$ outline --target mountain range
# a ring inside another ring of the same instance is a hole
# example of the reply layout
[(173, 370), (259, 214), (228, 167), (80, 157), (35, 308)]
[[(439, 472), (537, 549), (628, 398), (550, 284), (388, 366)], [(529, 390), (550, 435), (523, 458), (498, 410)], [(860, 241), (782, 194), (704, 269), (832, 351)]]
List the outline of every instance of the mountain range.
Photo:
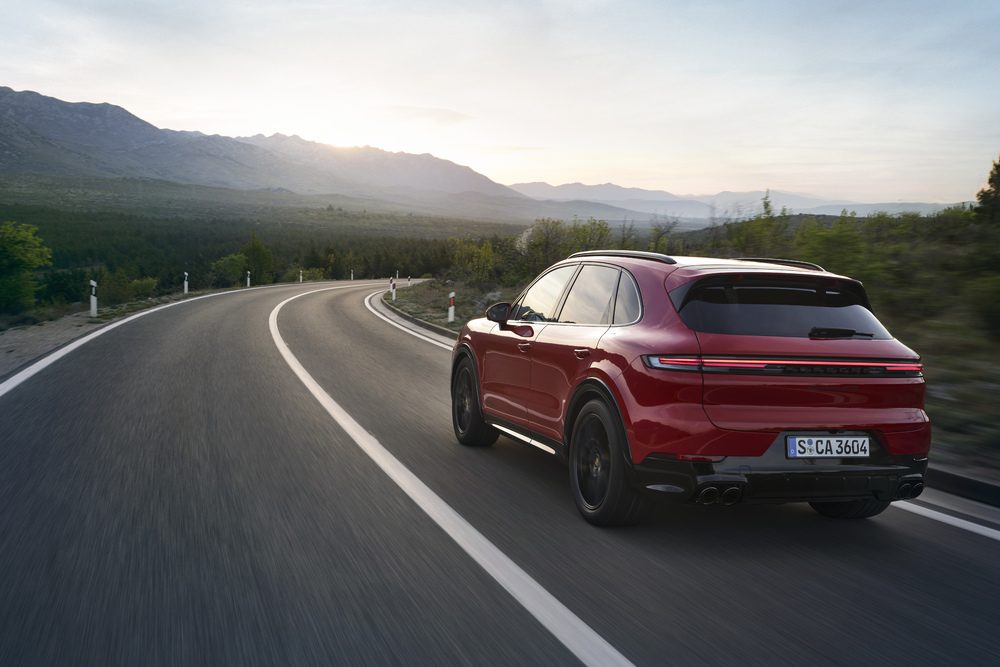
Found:
[[(335, 147), (281, 134), (232, 137), (158, 128), (118, 106), (105, 103), (70, 103), (33, 92), (0, 87), (0, 179), (45, 178), (56, 191), (60, 182), (138, 179), (201, 187), (197, 196), (205, 197), (205, 186), (226, 192), (227, 201), (243, 192), (275, 194), (276, 206), (314, 206), (323, 195), (370, 209), (525, 223), (540, 217), (632, 220), (639, 224), (663, 216), (681, 219), (681, 227), (703, 227), (711, 218), (734, 217), (757, 210), (764, 192), (725, 193), (703, 196), (678, 196), (666, 191), (626, 188), (609, 183), (604, 185), (521, 183), (507, 187), (465, 166), (427, 154), (394, 153), (371, 147)], [(837, 212), (846, 207), (863, 212), (857, 204), (773, 191), (769, 194), (776, 208), (784, 206), (796, 212)], [(905, 204), (905, 210), (937, 210), (941, 205)], [(899, 204), (873, 204), (878, 210), (897, 211)]]
[(945, 208), (946, 204), (911, 202), (862, 203), (845, 200), (829, 200), (810, 195), (773, 190), (762, 190), (738, 192), (725, 191), (707, 195), (677, 195), (667, 191), (624, 187), (609, 183), (594, 185), (572, 183), (555, 186), (543, 182), (513, 183), (510, 188), (524, 195), (538, 200), (559, 201), (583, 200), (603, 203), (653, 215), (671, 218), (724, 219), (740, 218), (761, 211), (763, 198), (767, 195), (776, 211), (784, 208), (793, 213), (821, 215), (838, 215), (845, 209), (864, 215), (880, 211), (889, 213), (918, 212), (923, 214), (932, 213)]

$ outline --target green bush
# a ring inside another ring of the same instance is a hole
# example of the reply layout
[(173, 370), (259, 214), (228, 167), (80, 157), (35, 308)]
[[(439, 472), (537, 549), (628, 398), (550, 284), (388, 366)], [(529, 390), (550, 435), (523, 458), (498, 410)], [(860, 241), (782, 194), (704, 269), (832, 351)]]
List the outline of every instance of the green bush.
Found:
[(984, 328), (993, 336), (1000, 337), (1000, 275), (992, 275), (977, 279), (969, 283), (965, 290), (966, 301), (980, 320)]
[(151, 298), (156, 290), (158, 279), (153, 277), (143, 277), (131, 281), (130, 288), (132, 298)]

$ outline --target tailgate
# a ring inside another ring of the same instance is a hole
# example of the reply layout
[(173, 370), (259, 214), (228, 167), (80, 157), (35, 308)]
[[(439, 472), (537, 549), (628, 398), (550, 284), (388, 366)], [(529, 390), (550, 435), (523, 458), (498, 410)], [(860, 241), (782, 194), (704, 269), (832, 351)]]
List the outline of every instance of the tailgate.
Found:
[(923, 410), (924, 386), (919, 359), (914, 352), (893, 338), (872, 312), (860, 283), (828, 274), (784, 276), (741, 274), (714, 276), (685, 287), (682, 300), (675, 301), (682, 319), (697, 335), (701, 352), (704, 409), (712, 422), (720, 428), (751, 431), (778, 431), (794, 429), (876, 429), (888, 432), (912, 430), (928, 422)]

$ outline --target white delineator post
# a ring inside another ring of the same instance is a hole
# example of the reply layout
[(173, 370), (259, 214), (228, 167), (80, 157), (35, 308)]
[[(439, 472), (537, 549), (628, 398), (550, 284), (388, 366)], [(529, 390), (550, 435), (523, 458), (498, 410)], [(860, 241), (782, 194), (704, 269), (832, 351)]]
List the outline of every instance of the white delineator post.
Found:
[(246, 273), (246, 287), (250, 288), (250, 276), (251, 272), (248, 270)]
[(96, 297), (97, 282), (93, 280), (90, 280), (91, 293), (90, 296), (90, 316), (96, 318), (97, 316), (97, 295)]
[(455, 321), (455, 292), (450, 292), (449, 297), (448, 322), (450, 323)]
[(188, 294), (189, 290), (188, 276), (188, 272), (185, 271), (184, 273), (183, 290), (183, 294)]
[(299, 282), (302, 283), (303, 281), (303, 272), (300, 268), (299, 277)]
[(350, 271), (350, 280), (353, 281), (354, 279), (354, 272), (353, 267)]
[(390, 284), (391, 298), (394, 303), (396, 300), (396, 284), (394, 279), (390, 277)]
[(407, 282), (408, 288), (411, 284), (411, 278), (409, 275), (407, 278)]

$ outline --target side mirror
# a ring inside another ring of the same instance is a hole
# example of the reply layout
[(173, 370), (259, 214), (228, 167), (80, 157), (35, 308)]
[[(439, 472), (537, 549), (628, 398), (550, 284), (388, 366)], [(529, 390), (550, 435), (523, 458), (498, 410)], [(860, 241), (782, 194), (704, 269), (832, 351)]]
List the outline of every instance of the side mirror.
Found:
[(498, 303), (489, 307), (486, 312), (486, 317), (489, 321), (505, 325), (510, 317), (511, 311), (511, 304), (507, 303)]

